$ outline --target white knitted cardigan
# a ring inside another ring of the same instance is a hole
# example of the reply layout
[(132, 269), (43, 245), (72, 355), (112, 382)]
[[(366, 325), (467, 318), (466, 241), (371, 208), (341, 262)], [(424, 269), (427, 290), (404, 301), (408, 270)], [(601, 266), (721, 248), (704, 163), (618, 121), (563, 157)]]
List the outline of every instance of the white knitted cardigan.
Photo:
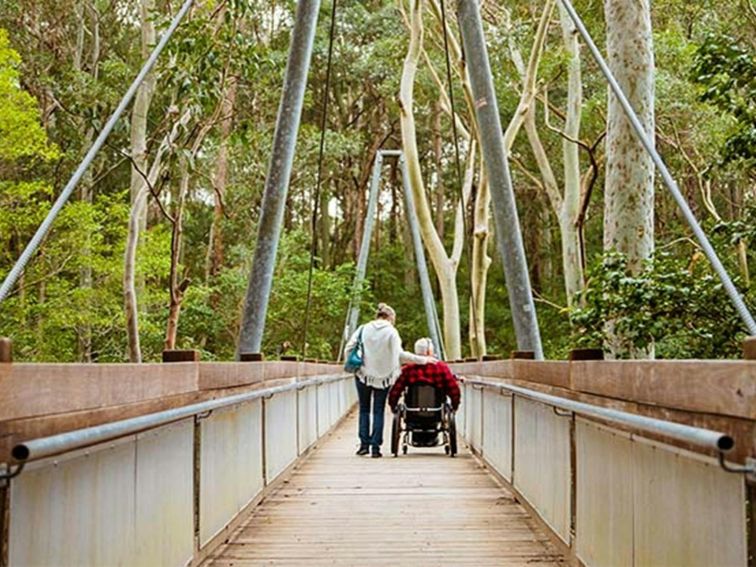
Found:
[(397, 330), (387, 319), (376, 319), (358, 328), (351, 337), (346, 345), (345, 352), (350, 353), (357, 343), (360, 332), (362, 331), (363, 353), (363, 366), (356, 372), (356, 377), (368, 386), (380, 389), (390, 387), (401, 372), (401, 363), (407, 363), (426, 364), (429, 360), (427, 357), (416, 355), (402, 350), (401, 339)]

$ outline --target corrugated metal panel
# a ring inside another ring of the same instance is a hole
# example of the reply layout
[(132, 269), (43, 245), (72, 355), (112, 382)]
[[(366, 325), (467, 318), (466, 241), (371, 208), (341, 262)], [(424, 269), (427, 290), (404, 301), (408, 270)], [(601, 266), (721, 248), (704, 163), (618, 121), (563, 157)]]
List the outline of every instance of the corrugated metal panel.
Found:
[(193, 498), (194, 488), (193, 469), (194, 423), (192, 419), (141, 434), (137, 437), (135, 522), (136, 526), (136, 559), (132, 564), (141, 566), (164, 565), (184, 565), (192, 559), (194, 542), (193, 525)]
[(262, 437), (261, 400), (251, 402), (214, 411), (210, 416), (200, 421), (201, 426), (200, 483), (200, 539), (202, 546), (228, 524), (243, 507), (259, 493), (263, 486), (262, 467)]
[(271, 398), (265, 400), (265, 456), (266, 478), (267, 482), (271, 482), (297, 458), (297, 432), (296, 421), (297, 417), (296, 398), (296, 391), (292, 391), (275, 395)]
[(331, 411), (330, 408), (330, 399), (328, 385), (326, 384), (317, 385), (318, 422), (318, 438), (326, 433), (330, 427), (329, 420)]
[(298, 423), (299, 447), (300, 453), (309, 448), (317, 439), (317, 394), (316, 387), (311, 386), (299, 391), (298, 403), (299, 419)]
[(466, 434), (466, 419), (467, 391), (467, 387), (464, 383), (460, 384), (461, 396), (461, 401), (455, 417), (459, 439), (467, 439)]
[(466, 409), (467, 429), (467, 438), (470, 446), (480, 451), (482, 438), (482, 414), (483, 390), (479, 388), (469, 387), (467, 390), (467, 405)]
[(11, 482), (11, 499), (9, 545), (9, 564), (15, 566), (133, 565), (135, 558), (135, 470), (136, 442), (133, 436), (121, 441), (29, 465), (23, 473)]
[(550, 407), (516, 396), (515, 403), (515, 441), (514, 484), (551, 527), (566, 543), (569, 539), (570, 506), (570, 419), (556, 415)]
[(497, 391), (486, 389), (483, 395), (483, 424), (484, 428), (483, 437), (483, 453), (487, 461), (503, 476), (511, 481), (512, 412), (512, 397), (508, 395), (503, 395)]
[(597, 427), (587, 420), (577, 419), (576, 424), (576, 490), (577, 502), (576, 547), (578, 556), (588, 567), (599, 566), (628, 567), (633, 565), (633, 479), (632, 444), (627, 435)]
[(720, 469), (717, 463), (689, 457), (676, 450), (670, 451), (653, 444), (635, 441), (633, 447), (635, 479), (634, 502), (635, 565), (672, 567), (745, 566), (747, 562), (745, 503), (745, 489), (743, 476), (728, 473)]

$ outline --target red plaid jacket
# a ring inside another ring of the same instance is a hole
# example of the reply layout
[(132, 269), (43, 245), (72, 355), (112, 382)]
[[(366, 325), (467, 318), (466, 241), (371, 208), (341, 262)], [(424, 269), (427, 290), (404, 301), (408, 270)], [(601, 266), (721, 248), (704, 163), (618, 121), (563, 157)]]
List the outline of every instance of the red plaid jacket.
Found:
[(409, 364), (403, 367), (401, 374), (391, 389), (388, 401), (391, 408), (395, 410), (401, 395), (407, 386), (417, 383), (423, 383), (432, 385), (444, 391), (451, 401), (452, 408), (456, 411), (460, 402), (460, 390), (456, 378), (446, 363), (441, 362), (424, 365)]

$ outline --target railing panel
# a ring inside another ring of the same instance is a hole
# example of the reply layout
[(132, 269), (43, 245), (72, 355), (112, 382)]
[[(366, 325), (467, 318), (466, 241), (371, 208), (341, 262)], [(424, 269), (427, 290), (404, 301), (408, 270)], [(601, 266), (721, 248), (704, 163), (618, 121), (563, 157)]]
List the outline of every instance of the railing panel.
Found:
[(330, 425), (329, 420), (331, 415), (329, 389), (329, 385), (325, 384), (317, 385), (318, 424), (317, 435), (319, 437), (325, 434), (329, 429)]
[(576, 419), (576, 479), (577, 485), (576, 548), (578, 556), (588, 567), (599, 566), (631, 567), (633, 563), (633, 479), (632, 444), (627, 435), (599, 428), (587, 420)]
[(200, 453), (200, 542), (202, 547), (230, 522), (241, 509), (263, 489), (262, 464), (262, 412), (260, 399), (247, 403), (215, 411), (208, 417), (200, 421), (201, 432)]
[(317, 416), (317, 387), (311, 386), (298, 392), (298, 400), (299, 422), (298, 420), (299, 452), (301, 453), (308, 449), (317, 439), (317, 431), (318, 427)]
[(461, 400), (460, 405), (455, 415), (455, 419), (458, 435), (462, 438), (466, 439), (466, 417), (467, 413), (466, 409), (468, 386), (463, 383), (459, 384), (461, 395)]
[(634, 506), (635, 565), (683, 565), (687, 567), (728, 566), (746, 566), (747, 560), (744, 481), (742, 475), (730, 474), (720, 469), (718, 463), (691, 457), (677, 450), (671, 451), (647, 442), (633, 442)]
[(514, 485), (539, 512), (542, 517), (565, 542), (569, 542), (570, 508), (570, 419), (556, 415), (551, 407), (519, 397), (515, 397), (515, 434)]
[(140, 434), (137, 438), (136, 479), (136, 560), (133, 565), (183, 565), (192, 559), (194, 545), (193, 528), (193, 498), (194, 486), (193, 463), (194, 428), (193, 419), (184, 421)]
[(512, 448), (512, 396), (502, 394), (496, 390), (486, 389), (483, 393), (483, 453), (487, 461), (505, 478), (511, 481)]
[(471, 386), (466, 389), (467, 396), (466, 421), (466, 437), (471, 447), (480, 452), (482, 439), (482, 417), (483, 389)]
[(266, 482), (270, 483), (297, 458), (297, 420), (296, 391), (284, 392), (265, 400), (265, 454)]
[(9, 551), (10, 566), (109, 565), (126, 565), (135, 563), (135, 539), (136, 441), (133, 436), (124, 440), (28, 465), (24, 472), (11, 483)]

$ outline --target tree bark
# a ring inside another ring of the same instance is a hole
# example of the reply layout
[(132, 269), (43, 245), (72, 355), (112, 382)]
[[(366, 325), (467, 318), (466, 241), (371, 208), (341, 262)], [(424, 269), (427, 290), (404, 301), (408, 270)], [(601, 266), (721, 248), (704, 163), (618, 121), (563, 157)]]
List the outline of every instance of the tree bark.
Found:
[(217, 276), (220, 272), (224, 261), (224, 245), (222, 229), (224, 214), (224, 201), (228, 179), (228, 163), (229, 141), (232, 130), (237, 91), (237, 81), (235, 77), (230, 77), (221, 105), (220, 143), (213, 176), (214, 203), (213, 220), (211, 225), (206, 266), (206, 278)]
[[(651, 159), (638, 141), (616, 97), (610, 91), (608, 99), (606, 154), (604, 236), (604, 249), (617, 251), (627, 256), (629, 269), (634, 273), (639, 273), (645, 260), (651, 256), (654, 248), (654, 167)], [(653, 144), (654, 136), (654, 59), (649, 1), (604, 0), (607, 36), (607, 57), (609, 66)], [(653, 356), (652, 351), (640, 352), (632, 348), (625, 337), (617, 335), (609, 321), (607, 339), (611, 355), (618, 357), (649, 358)]]
[(563, 156), (564, 186), (561, 210), (558, 212), (561, 235), (565, 290), (568, 305), (572, 305), (576, 294), (584, 288), (583, 260), (577, 221), (580, 210), (581, 186), (581, 176), (579, 154), (579, 146), (575, 141), (580, 137), (582, 99), (582, 82), (578, 32), (569, 16), (560, 3), (560, 18), (565, 50), (569, 56), (568, 69), (568, 84), (566, 114), (562, 144)]
[[(461, 339), (458, 292), (456, 282), (456, 275), (459, 259), (453, 253), (451, 258), (447, 256), (443, 243), (435, 229), (434, 222), (426, 194), (418, 154), (413, 104), (414, 82), (422, 50), (423, 38), (423, 25), (422, 20), (423, 0), (411, 0), (409, 17), (410, 29), (410, 40), (406, 57), (404, 61), (400, 87), (400, 117), (403, 149), (410, 184), (416, 206), (422, 238), (438, 279), (443, 308), (444, 341), (448, 359), (456, 359), (461, 357)], [(464, 238), (464, 234), (458, 235), (455, 229), (455, 247), (461, 253), (461, 244), (457, 247), (457, 242)], [(459, 205), (457, 218), (461, 220), (464, 208), (464, 202)]]
[(138, 363), (142, 361), (139, 331), (137, 295), (135, 286), (136, 262), (136, 254), (140, 233), (140, 221), (144, 213), (151, 188), (155, 185), (161, 170), (163, 157), (178, 136), (180, 129), (189, 120), (190, 112), (186, 111), (182, 117), (174, 124), (171, 130), (164, 138), (157, 151), (146, 179), (142, 178), (142, 184), (132, 205), (130, 213), (124, 258), (124, 274), (123, 278), (124, 294), (124, 309), (126, 320), (128, 351), (129, 361)]

